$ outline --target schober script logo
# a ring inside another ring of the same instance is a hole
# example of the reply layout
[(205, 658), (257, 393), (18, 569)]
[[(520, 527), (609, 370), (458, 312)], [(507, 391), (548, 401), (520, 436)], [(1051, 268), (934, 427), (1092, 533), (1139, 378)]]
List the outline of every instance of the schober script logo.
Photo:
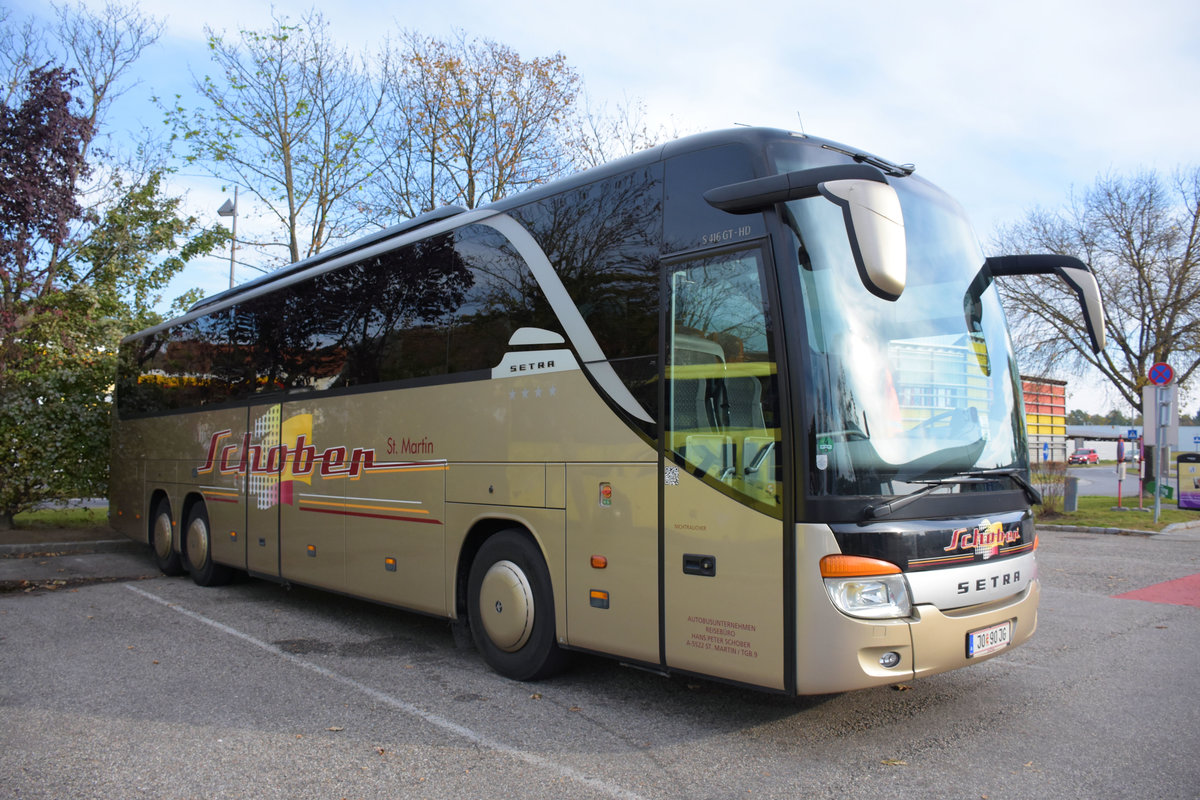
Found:
[(1002, 522), (992, 523), (983, 519), (980, 524), (973, 529), (962, 528), (954, 530), (951, 543), (944, 548), (944, 552), (952, 552), (964, 550), (973, 550), (986, 560), (998, 554), (1000, 547), (1020, 540), (1021, 536), (1019, 524), (1006, 530)]

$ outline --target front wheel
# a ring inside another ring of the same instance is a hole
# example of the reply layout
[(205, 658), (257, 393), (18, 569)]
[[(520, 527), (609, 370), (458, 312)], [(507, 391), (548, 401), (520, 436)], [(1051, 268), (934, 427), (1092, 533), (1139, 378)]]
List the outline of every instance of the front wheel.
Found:
[(563, 669), (567, 654), (557, 646), (553, 597), (548, 571), (539, 549), (528, 536), (518, 530), (505, 530), (491, 537), (482, 546), (473, 561), (468, 580), (468, 610), (473, 640), (486, 661), (495, 671), (514, 680), (529, 681), (548, 677)]
[(211, 549), (212, 538), (205, 504), (197, 502), (188, 512), (184, 536), (185, 554), (188, 570), (196, 584), (202, 586), (214, 586), (226, 584), (231, 580), (233, 573), (231, 568), (213, 561)]

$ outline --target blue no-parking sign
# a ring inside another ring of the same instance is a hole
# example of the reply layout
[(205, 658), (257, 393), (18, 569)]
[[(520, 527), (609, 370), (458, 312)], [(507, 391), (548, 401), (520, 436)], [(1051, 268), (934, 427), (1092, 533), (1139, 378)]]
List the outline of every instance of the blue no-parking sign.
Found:
[(1148, 370), (1147, 377), (1151, 383), (1158, 386), (1164, 386), (1172, 382), (1174, 375), (1172, 367), (1164, 362), (1157, 362)]

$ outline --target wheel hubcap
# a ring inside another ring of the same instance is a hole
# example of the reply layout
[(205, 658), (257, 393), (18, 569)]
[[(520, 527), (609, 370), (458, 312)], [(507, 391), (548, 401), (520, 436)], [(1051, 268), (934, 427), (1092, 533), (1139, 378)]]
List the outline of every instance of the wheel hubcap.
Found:
[(164, 512), (156, 518), (153, 530), (153, 545), (156, 556), (164, 561), (171, 556), (173, 534), (170, 516)]
[(506, 652), (516, 652), (527, 642), (531, 634), (534, 620), (534, 603), (532, 590), (527, 577), (519, 567), (506, 559), (493, 564), (486, 573), (481, 584), (479, 601), (483, 626), (488, 637), (497, 648)]
[(206, 523), (201, 519), (197, 518), (192, 521), (187, 532), (187, 551), (188, 559), (194, 567), (201, 568), (207, 563), (208, 557), (209, 538)]

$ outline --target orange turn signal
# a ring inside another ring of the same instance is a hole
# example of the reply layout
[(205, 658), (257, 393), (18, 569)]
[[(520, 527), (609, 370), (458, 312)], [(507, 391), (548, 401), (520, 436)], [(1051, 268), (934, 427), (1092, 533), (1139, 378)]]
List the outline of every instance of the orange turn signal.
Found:
[(602, 555), (592, 555), (590, 559), (590, 564), (592, 568), (599, 569), (603, 569), (607, 567), (607, 558)]
[(868, 557), (837, 554), (824, 556), (820, 562), (820, 569), (823, 578), (838, 578), (893, 574), (898, 574), (902, 571), (898, 566), (890, 562)]

